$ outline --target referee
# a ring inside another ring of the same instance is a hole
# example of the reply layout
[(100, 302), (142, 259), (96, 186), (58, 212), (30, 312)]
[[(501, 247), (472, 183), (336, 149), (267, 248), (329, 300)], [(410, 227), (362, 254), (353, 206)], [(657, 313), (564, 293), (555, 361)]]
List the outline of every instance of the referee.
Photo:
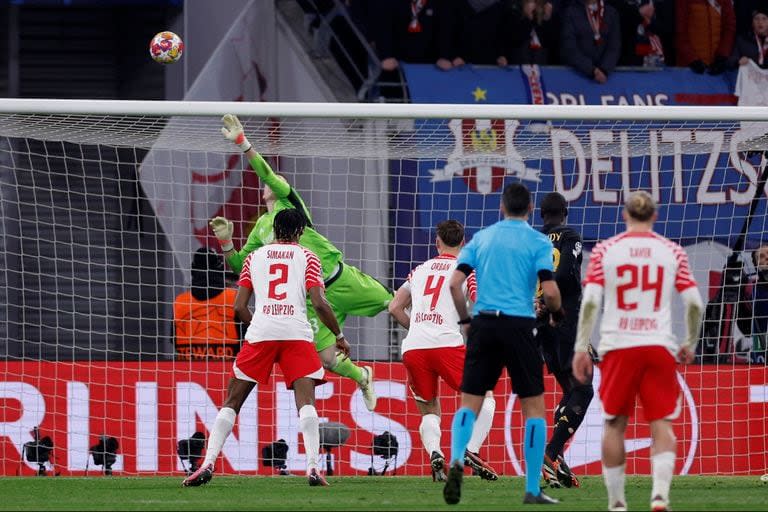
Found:
[(563, 393), (560, 401), (554, 412), (554, 429), (545, 450), (545, 457), (542, 469), (544, 479), (550, 487), (580, 487), (580, 482), (564, 461), (563, 452), (565, 445), (582, 423), (594, 393), (591, 381), (583, 384), (574, 378), (571, 365), (573, 359), (577, 325), (582, 295), (581, 276), (582, 254), (582, 239), (577, 231), (565, 224), (568, 213), (566, 200), (560, 193), (552, 192), (544, 197), (540, 205), (540, 214), (544, 224), (541, 231), (548, 236), (553, 245), (553, 260), (555, 279), (562, 296), (562, 305), (568, 317), (558, 326), (550, 325), (546, 307), (540, 301), (536, 304), (541, 306), (536, 325), (536, 339), (540, 343), (545, 361), (550, 373), (554, 375)]
[[(502, 196), (501, 210), (504, 219), (478, 232), (459, 254), (457, 267), (450, 279), (451, 294), (467, 339), (467, 345), (462, 384), (462, 404), (452, 420), (451, 465), (443, 494), (447, 504), (457, 504), (460, 500), (465, 449), (486, 392), (494, 388), (505, 366), (511, 379), (513, 391), (519, 396), (525, 421), (524, 453), (526, 464), (526, 491), (523, 504), (549, 504), (558, 502), (541, 492), (539, 478), (543, 461), (546, 433), (543, 373), (541, 355), (533, 335), (535, 325), (534, 298), (538, 279), (541, 283), (545, 303), (555, 323), (563, 320), (560, 293), (553, 275), (553, 246), (548, 237), (532, 228), (527, 221), (533, 209), (530, 192), (523, 184), (516, 183), (505, 186)], [(478, 292), (473, 317), (469, 316), (462, 286), (472, 270), (476, 270)]]

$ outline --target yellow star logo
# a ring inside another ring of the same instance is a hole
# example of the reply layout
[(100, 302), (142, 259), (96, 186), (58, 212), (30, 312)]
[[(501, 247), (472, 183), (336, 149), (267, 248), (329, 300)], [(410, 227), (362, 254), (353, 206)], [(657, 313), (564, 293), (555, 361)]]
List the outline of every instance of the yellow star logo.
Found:
[(478, 86), (472, 93), (474, 97), (475, 102), (483, 101), (487, 100), (486, 96), (487, 92), (487, 89), (482, 89)]

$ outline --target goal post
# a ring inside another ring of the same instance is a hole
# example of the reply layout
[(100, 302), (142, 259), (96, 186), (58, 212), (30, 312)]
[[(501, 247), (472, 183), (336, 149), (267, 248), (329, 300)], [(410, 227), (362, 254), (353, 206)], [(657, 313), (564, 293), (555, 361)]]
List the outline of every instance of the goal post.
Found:
[[(415, 265), (434, 255), (435, 223), (452, 217), (466, 224), (468, 236), (498, 220), (502, 185), (519, 180), (531, 189), (536, 207), (547, 192), (559, 191), (568, 199), (568, 223), (583, 234), (586, 258), (594, 244), (623, 230), (620, 212), (628, 192), (647, 189), (660, 203), (657, 231), (685, 246), (703, 298), (732, 304), (720, 290), (724, 267), (736, 243), (743, 270), (739, 283), (748, 294), (760, 286), (751, 253), (767, 240), (766, 191), (756, 194), (768, 151), (768, 107), (672, 107), (263, 103), (0, 99), (0, 340), (0, 403), (10, 411), (0, 418), (0, 475), (34, 474), (39, 464), (24, 455), (24, 444), (34, 442), (33, 429), (53, 440), (52, 461), (63, 474), (81, 475), (95, 464), (90, 450), (105, 435), (120, 443), (112, 468), (115, 474), (182, 475), (190, 460), (179, 458), (178, 444), (200, 431), (206, 438), (225, 395), (234, 349), (208, 330), (208, 343), (182, 345), (174, 305), (178, 296), (198, 285), (191, 268), (198, 248), (220, 250), (207, 222), (219, 214), (233, 221), (235, 247), (240, 248), (264, 207), (259, 180), (239, 151), (220, 135), (222, 114), (238, 114), (254, 147), (294, 186), (309, 208), (315, 228), (343, 252), (345, 261), (395, 290)], [(728, 332), (734, 343), (716, 357), (720, 365), (698, 364), (679, 369), (685, 404), (675, 429), (681, 444), (676, 472), (698, 474), (763, 474), (768, 463), (765, 416), (768, 393), (764, 332), (744, 334), (737, 328)], [(343, 446), (328, 445), (335, 475), (365, 475), (370, 471), (428, 476), (428, 457), (418, 436), (420, 417), (409, 392), (398, 348), (403, 334), (384, 310), (372, 318), (347, 317), (345, 330), (353, 346), (353, 358), (373, 367), (379, 400), (375, 413), (367, 412), (355, 382), (332, 375), (317, 391), (321, 420), (343, 424), (350, 432)], [(276, 460), (265, 464), (263, 449), (282, 438), (287, 442), (286, 471), (301, 472), (304, 464), (293, 397), (277, 371), (271, 382), (258, 386), (241, 411), (235, 431), (217, 464), (217, 473), (278, 474)], [(506, 377), (499, 385), (493, 429), (480, 454), (505, 475), (521, 474), (523, 421)], [(600, 404), (596, 399), (564, 456), (577, 474), (599, 474)], [(649, 435), (647, 428), (633, 422), (628, 432), (629, 473), (648, 473)], [(455, 393), (443, 384), (441, 390), (443, 450), (448, 450), (450, 418), (458, 403)], [(398, 440), (397, 460), (387, 460), (372, 449), (376, 437), (388, 431)], [(552, 376), (547, 377), (546, 406), (553, 409), (559, 395)], [(723, 313), (711, 321), (766, 324)], [(674, 318), (677, 335), (684, 331), (682, 307), (676, 303)], [(537, 209), (530, 223), (542, 227)], [(218, 274), (231, 285), (235, 276)]]

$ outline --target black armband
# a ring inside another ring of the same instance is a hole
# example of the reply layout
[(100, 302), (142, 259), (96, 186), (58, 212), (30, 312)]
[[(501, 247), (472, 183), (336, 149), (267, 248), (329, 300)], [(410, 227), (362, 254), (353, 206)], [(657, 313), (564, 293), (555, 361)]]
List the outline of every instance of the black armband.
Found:
[(472, 273), (473, 269), (470, 265), (465, 263), (460, 263), (455, 269), (463, 273), (467, 276), (468, 276)]
[(463, 325), (471, 323), (471, 317), (467, 317), (463, 319), (461, 319), (457, 322), (459, 325)]
[(544, 269), (546, 270), (539, 270), (537, 274), (540, 282), (542, 282), (549, 281), (554, 279), (554, 275), (552, 271), (548, 270)]

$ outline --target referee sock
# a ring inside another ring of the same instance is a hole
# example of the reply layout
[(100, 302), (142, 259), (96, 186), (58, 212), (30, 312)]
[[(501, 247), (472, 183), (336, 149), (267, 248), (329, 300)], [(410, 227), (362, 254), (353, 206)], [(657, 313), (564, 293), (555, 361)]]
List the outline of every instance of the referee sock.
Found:
[(363, 370), (353, 362), (350, 358), (344, 359), (343, 354), (339, 353), (336, 356), (336, 363), (334, 367), (329, 370), (332, 372), (344, 377), (350, 378), (359, 384), (363, 381)]
[(318, 469), (318, 463), (320, 446), (319, 425), (319, 420), (317, 412), (313, 405), (304, 405), (299, 411), (299, 424), (303, 437), (303, 441), (306, 458), (307, 474), (313, 469)]
[(652, 489), (651, 498), (658, 496), (665, 502), (669, 502), (669, 492), (673, 475), (675, 462), (675, 452), (669, 451), (665, 451), (651, 456), (652, 474)]
[(530, 493), (535, 496), (539, 496), (540, 490), (539, 485), (542, 465), (544, 458), (544, 451), (546, 436), (546, 424), (544, 418), (528, 418), (525, 423), (524, 454), (526, 465), (526, 492)]
[(227, 438), (232, 430), (237, 414), (233, 408), (224, 407), (220, 409), (217, 415), (209, 438), (204, 461), (202, 465), (203, 467), (209, 464), (214, 464)]
[(478, 453), (482, 445), (486, 439), (491, 429), (496, 405), (496, 400), (492, 397), (486, 397), (483, 402), (481, 409), (477, 417), (471, 437), (467, 445), (467, 449), (473, 453)]
[(472, 434), (476, 418), (475, 414), (470, 408), (462, 407), (455, 413), (452, 424), (451, 445), (451, 466), (456, 463), (463, 467), (467, 444)]

